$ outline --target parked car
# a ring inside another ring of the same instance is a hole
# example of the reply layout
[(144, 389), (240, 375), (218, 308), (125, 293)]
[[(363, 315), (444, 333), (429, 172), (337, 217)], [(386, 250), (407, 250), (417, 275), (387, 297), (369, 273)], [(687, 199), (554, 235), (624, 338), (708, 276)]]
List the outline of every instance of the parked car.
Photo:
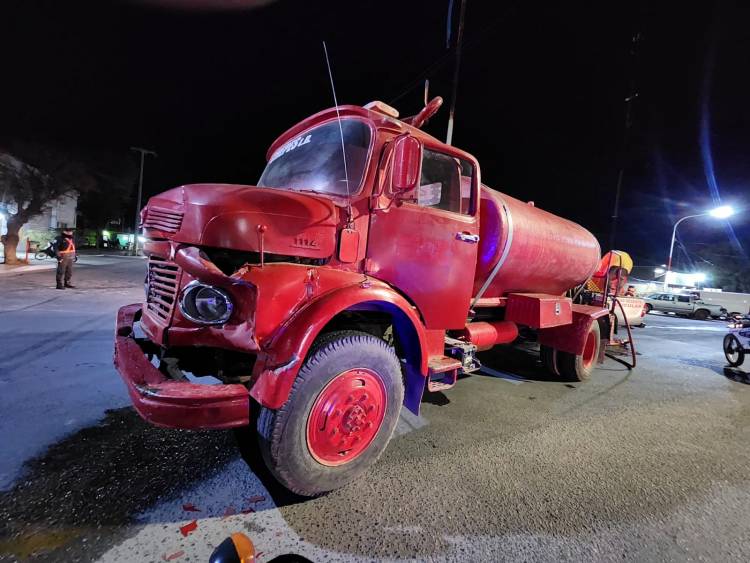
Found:
[(740, 316), (750, 314), (750, 294), (719, 291), (709, 291), (702, 290), (693, 292), (700, 299), (706, 303), (714, 304), (724, 308), (728, 311), (730, 316)]
[(644, 299), (647, 312), (656, 311), (673, 313), (686, 316), (700, 320), (705, 320), (711, 317), (716, 318), (726, 315), (727, 311), (719, 305), (704, 302), (695, 296), (687, 294), (661, 293), (656, 293), (645, 297)]
[(733, 367), (738, 367), (744, 362), (745, 354), (750, 352), (750, 317), (734, 319), (729, 325), (730, 332), (724, 337), (723, 346), (725, 356), (729, 365)]

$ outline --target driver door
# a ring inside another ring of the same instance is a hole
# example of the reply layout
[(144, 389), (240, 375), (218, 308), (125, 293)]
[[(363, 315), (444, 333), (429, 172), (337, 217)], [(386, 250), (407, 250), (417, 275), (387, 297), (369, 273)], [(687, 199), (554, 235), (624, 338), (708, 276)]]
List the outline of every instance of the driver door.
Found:
[(408, 200), (395, 200), (385, 209), (376, 209), (371, 216), (368, 245), (368, 272), (395, 287), (417, 306), (428, 329), (456, 329), (464, 327), (469, 309), (479, 241), (478, 206), (479, 182), (476, 163), (462, 154), (423, 147), (420, 183)]

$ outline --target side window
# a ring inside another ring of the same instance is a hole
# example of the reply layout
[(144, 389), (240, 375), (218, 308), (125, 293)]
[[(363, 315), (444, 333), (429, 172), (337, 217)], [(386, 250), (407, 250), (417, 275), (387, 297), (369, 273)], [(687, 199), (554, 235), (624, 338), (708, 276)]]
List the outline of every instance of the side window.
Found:
[(434, 208), (464, 214), (470, 214), (472, 210), (472, 189), (474, 169), (470, 162), (430, 150), (425, 148), (423, 152), (421, 180), (417, 195), (417, 203), (421, 206)]
[(690, 301), (690, 297), (688, 296), (678, 296), (678, 301), (680, 302), (689, 303)]
[(674, 296), (672, 295), (664, 295), (663, 298), (666, 302), (667, 301), (673, 302), (674, 300)]

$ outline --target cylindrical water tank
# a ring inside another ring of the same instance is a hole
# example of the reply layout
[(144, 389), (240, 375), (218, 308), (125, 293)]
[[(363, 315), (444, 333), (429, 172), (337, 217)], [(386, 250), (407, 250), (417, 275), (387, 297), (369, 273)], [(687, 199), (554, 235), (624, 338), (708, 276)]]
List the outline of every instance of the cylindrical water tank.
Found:
[(542, 293), (560, 295), (569, 289), (587, 280), (596, 269), (601, 256), (600, 247), (596, 238), (587, 230), (574, 222), (562, 218), (482, 185), (481, 201), (479, 255), (476, 269), (473, 293), (475, 297), (497, 267), (497, 272), (481, 296), (482, 298), (501, 297), (513, 292)]

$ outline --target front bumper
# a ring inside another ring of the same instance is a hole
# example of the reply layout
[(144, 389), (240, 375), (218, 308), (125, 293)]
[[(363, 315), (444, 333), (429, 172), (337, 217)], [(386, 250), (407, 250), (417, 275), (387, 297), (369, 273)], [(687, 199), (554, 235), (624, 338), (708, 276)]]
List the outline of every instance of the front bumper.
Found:
[(118, 312), (116, 326), (114, 363), (126, 385), (135, 409), (147, 421), (158, 426), (189, 429), (222, 429), (249, 425), (250, 397), (247, 388), (239, 384), (209, 385), (170, 380), (152, 364), (134, 336), (133, 325), (141, 313), (141, 304), (133, 304), (121, 308)]

